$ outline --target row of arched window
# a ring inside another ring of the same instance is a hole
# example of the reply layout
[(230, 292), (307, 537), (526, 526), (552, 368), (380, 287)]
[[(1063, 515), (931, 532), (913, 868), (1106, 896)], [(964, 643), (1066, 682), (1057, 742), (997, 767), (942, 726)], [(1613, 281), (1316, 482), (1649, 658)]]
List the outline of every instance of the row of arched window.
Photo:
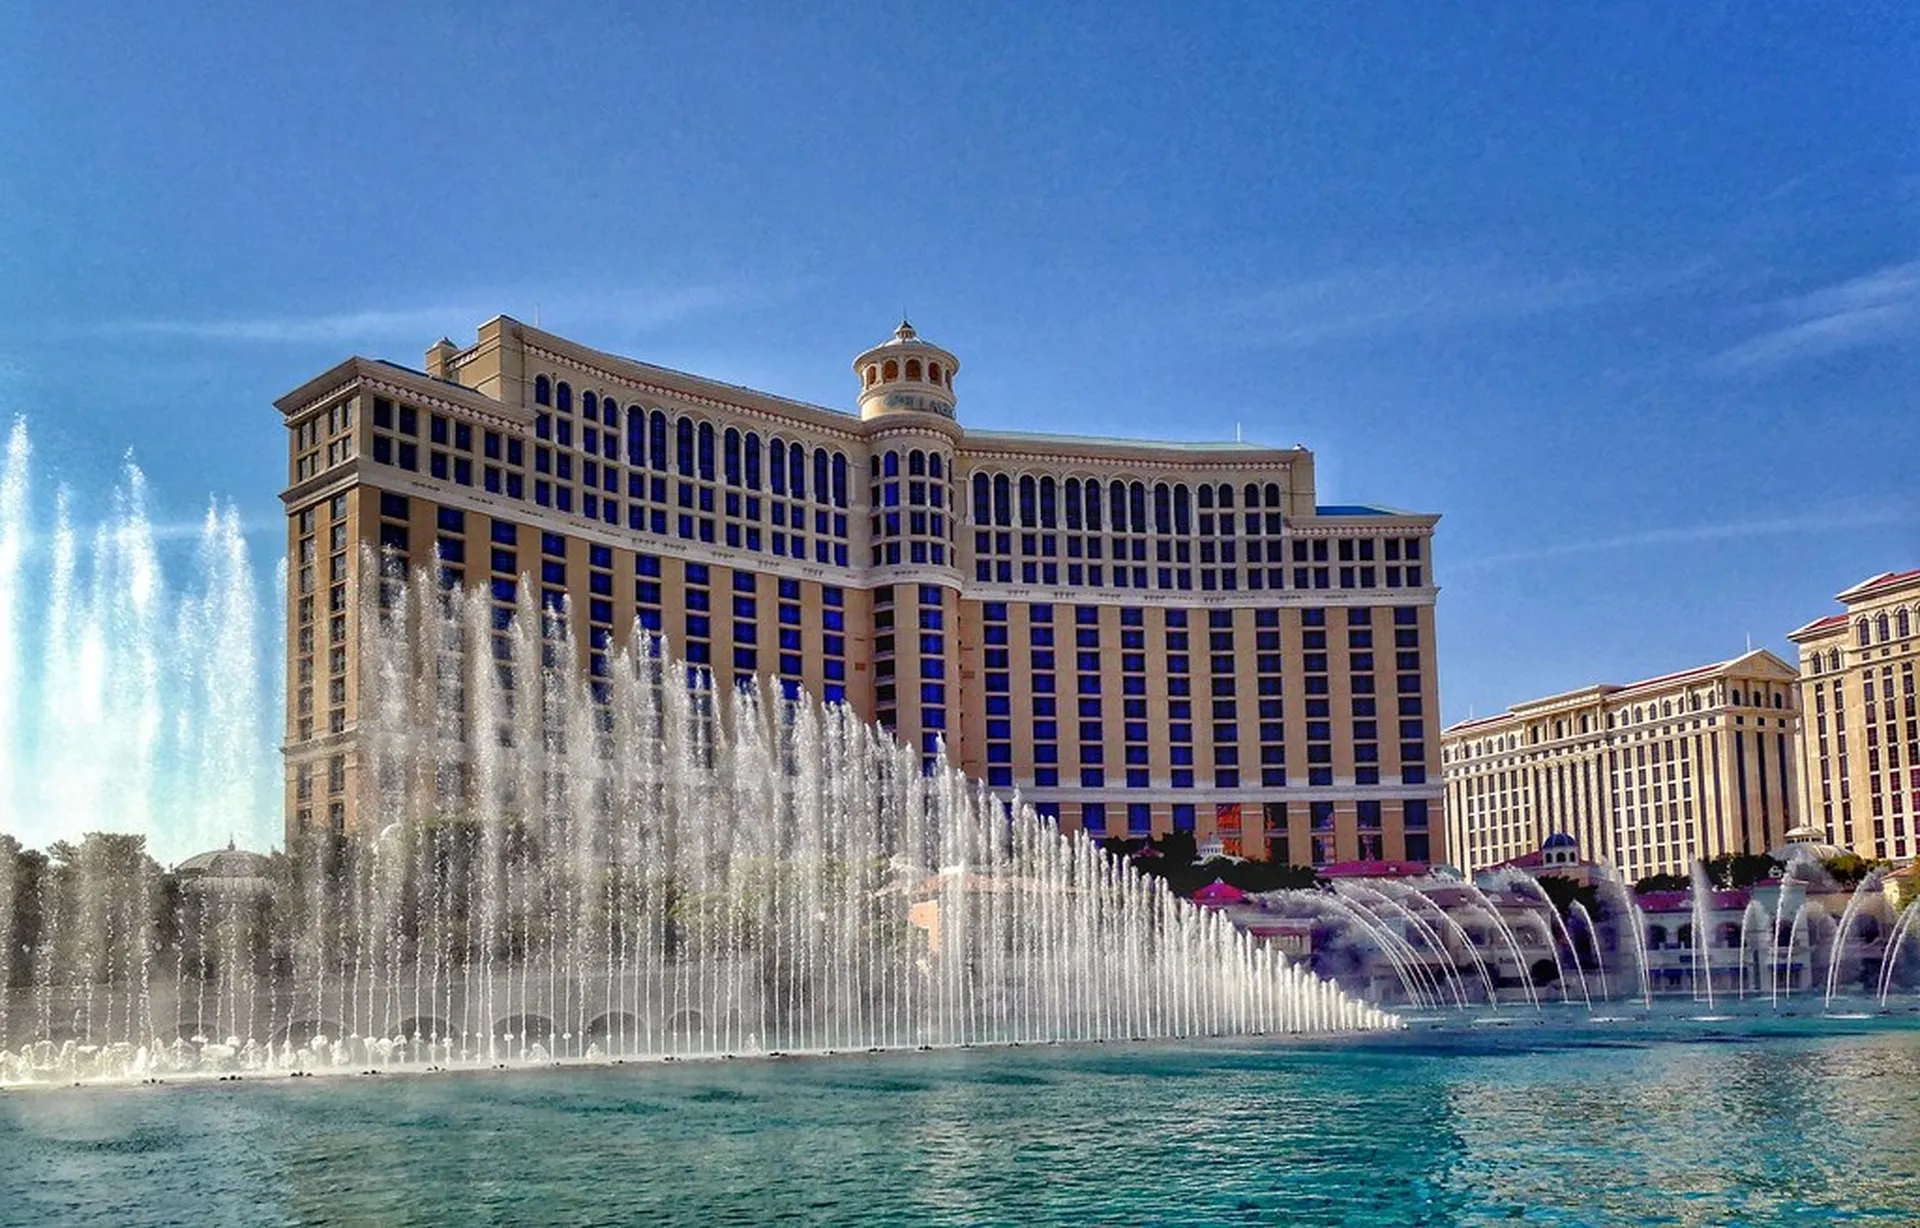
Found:
[(928, 361), (924, 366), (919, 358), (907, 358), (902, 367), (900, 360), (891, 358), (882, 363), (871, 363), (866, 366), (863, 375), (863, 386), (870, 388), (883, 381), (890, 381), (901, 378), (903, 368), (907, 380), (928, 382), (951, 389), (951, 376), (938, 361)]
[(1864, 615), (1855, 621), (1857, 646), (1866, 647), (1873, 643), (1886, 643), (1895, 638), (1905, 640), (1912, 636), (1912, 615), (1907, 607), (1903, 606), (1891, 613), (1883, 610), (1870, 619)]
[[(761, 435), (731, 427), (719, 432), (711, 422), (632, 404), (625, 413), (626, 463), (705, 482), (723, 481), (728, 486), (795, 499), (811, 499), (841, 509), (849, 507), (849, 460), (844, 452)], [(569, 385), (540, 374), (535, 381), (535, 402), (560, 414), (571, 413), (575, 398)], [(583, 419), (616, 428), (622, 417), (616, 400), (586, 391), (579, 400)], [(554, 424), (550, 415), (539, 414), (535, 434), (543, 440), (557, 436), (562, 447), (574, 445), (570, 424)], [(586, 439), (590, 427), (582, 427), (581, 447), (597, 451)], [(609, 443), (606, 455), (613, 457), (617, 450)]]
[[(1154, 483), (1151, 487), (1141, 481), (1087, 479), (1021, 475), (1016, 483), (1010, 474), (976, 470), (971, 478), (974, 524), (984, 526), (1146, 533), (1181, 536), (1193, 533), (1195, 507), (1204, 512), (1235, 510), (1236, 492), (1233, 484)], [(1241, 505), (1250, 510), (1267, 508), (1267, 532), (1279, 534), (1282, 498), (1278, 483), (1246, 483), (1241, 493)], [(1249, 532), (1259, 532), (1259, 522), (1251, 515), (1247, 522)], [(1223, 532), (1231, 532), (1231, 525), (1223, 524)]]

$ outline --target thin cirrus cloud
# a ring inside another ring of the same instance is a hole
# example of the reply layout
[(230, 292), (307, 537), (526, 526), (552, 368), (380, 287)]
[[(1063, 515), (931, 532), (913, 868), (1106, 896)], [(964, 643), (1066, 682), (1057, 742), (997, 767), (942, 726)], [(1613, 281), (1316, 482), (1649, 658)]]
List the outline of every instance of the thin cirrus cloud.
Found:
[(632, 332), (647, 331), (713, 312), (741, 309), (766, 296), (733, 286), (709, 285), (662, 291), (622, 291), (590, 296), (575, 294), (547, 297), (523, 293), (481, 295), (429, 305), (397, 308), (370, 308), (318, 314), (134, 319), (106, 324), (104, 332), (124, 336), (161, 336), (215, 342), (269, 344), (333, 344), (393, 340), (417, 341), (422, 336), (469, 328), (502, 312), (562, 327), (586, 324)]
[(1911, 340), (1920, 335), (1920, 260), (1897, 263), (1773, 304), (1766, 312), (1777, 321), (1775, 326), (1714, 356), (1706, 366), (1710, 372), (1723, 375), (1743, 375), (1771, 370), (1801, 360)]
[(1240, 338), (1251, 343), (1303, 349), (1329, 343), (1444, 330), (1493, 322), (1516, 321), (1594, 308), (1666, 294), (1698, 279), (1708, 269), (1705, 260), (1666, 270), (1544, 272), (1512, 269), (1498, 263), (1444, 261), (1354, 269), (1282, 283), (1228, 305), (1225, 320)]
[(1915, 510), (1898, 503), (1859, 505), (1821, 513), (1653, 529), (1598, 538), (1553, 543), (1536, 548), (1463, 559), (1449, 563), (1448, 572), (1456, 574), (1472, 573), (1593, 554), (1746, 539), (1770, 538), (1832, 532), (1878, 526), (1913, 523)]

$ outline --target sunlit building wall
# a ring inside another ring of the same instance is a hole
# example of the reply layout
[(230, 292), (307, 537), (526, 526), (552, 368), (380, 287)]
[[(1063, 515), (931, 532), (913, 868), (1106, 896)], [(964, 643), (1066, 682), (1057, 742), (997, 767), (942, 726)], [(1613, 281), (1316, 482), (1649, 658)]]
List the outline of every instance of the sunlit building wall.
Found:
[(1629, 880), (1656, 873), (1687, 874), (1693, 861), (1730, 853), (1763, 853), (1779, 845), (1800, 818), (1798, 686), (1793, 668), (1763, 649), (1737, 658), (1623, 686), (1597, 685), (1515, 705), (1505, 713), (1455, 724), (1443, 732), (1447, 842), (1458, 864), (1469, 873), (1529, 853), (1555, 832), (1573, 836), (1590, 856), (1610, 862)]
[(1236, 854), (1310, 864), (1366, 858), (1442, 860), (1432, 537), (1438, 517), (1367, 505), (1318, 505), (1308, 449), (965, 430), (955, 414), (957, 358), (905, 326), (855, 359), (857, 413), (828, 409), (607, 354), (501, 316), (464, 349), (444, 340), (428, 351), (424, 372), (359, 357), (344, 361), (277, 402), (289, 429), (287, 829), (362, 831), (359, 722), (360, 550), (378, 551), (390, 569), (438, 564), (440, 582), (489, 593), (504, 629), (523, 581), (550, 616), (569, 620), (583, 668), (597, 676), (636, 624), (712, 675), (720, 692), (758, 676), (857, 709), (932, 760), (940, 750), (966, 771), (1075, 827), (1116, 836), (1186, 831)]
[(1874, 576), (1836, 595), (1845, 612), (1825, 616), (1790, 633), (1799, 648), (1802, 706), (1807, 715), (1804, 732), (1805, 814), (1836, 843), (1871, 858), (1908, 859), (1920, 852), (1920, 713), (1916, 706), (1915, 666), (1920, 665), (1920, 569)]

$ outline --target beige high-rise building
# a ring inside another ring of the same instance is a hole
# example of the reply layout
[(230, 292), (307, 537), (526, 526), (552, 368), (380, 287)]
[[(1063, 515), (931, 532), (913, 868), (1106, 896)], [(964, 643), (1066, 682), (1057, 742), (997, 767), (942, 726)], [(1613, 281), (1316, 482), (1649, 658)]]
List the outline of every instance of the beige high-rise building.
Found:
[(1610, 861), (1630, 880), (1657, 873), (1687, 873), (1692, 862), (1726, 853), (1762, 853), (1776, 846), (1798, 821), (1801, 793), (1797, 778), (1798, 696), (1795, 671), (1770, 652), (1755, 649), (1735, 659), (1626, 685), (1597, 685), (1516, 705), (1506, 713), (1452, 725), (1442, 733), (1447, 843), (1460, 867), (1470, 873), (1534, 850), (1555, 831), (1574, 836), (1587, 856)]
[(854, 360), (856, 413), (823, 408), (611, 355), (500, 316), (469, 347), (435, 344), (422, 371), (362, 358), (347, 359), (276, 402), (290, 431), (287, 776), (288, 831), (363, 829), (358, 732), (361, 548), (418, 566), (439, 555), (442, 582), (491, 592), (502, 626), (523, 576), (549, 611), (567, 610), (587, 670), (639, 625), (728, 687), (759, 674), (853, 707), (931, 757), (943, 739), (951, 761), (997, 788), (1018, 791), (1064, 824), (1118, 836), (1181, 829), (1245, 855), (1314, 864), (1361, 858), (1440, 859), (1433, 515), (1317, 503), (1309, 450), (964, 430), (956, 414), (957, 358), (905, 325)]
[(1920, 569), (1877, 575), (1836, 595), (1845, 612), (1823, 617), (1790, 633), (1800, 650), (1802, 706), (1807, 715), (1804, 734), (1805, 813), (1834, 842), (1871, 858), (1906, 859), (1920, 852), (1920, 712), (1916, 712), (1916, 667), (1920, 665)]

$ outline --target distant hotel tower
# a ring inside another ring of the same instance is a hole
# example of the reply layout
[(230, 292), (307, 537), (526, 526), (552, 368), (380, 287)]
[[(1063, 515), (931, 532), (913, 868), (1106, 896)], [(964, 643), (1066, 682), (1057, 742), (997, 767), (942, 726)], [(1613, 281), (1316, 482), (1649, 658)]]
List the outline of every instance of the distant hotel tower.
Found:
[(1306, 864), (1363, 858), (1442, 860), (1431, 537), (1437, 517), (1368, 506), (1317, 507), (1308, 450), (964, 430), (955, 417), (957, 358), (905, 325), (855, 360), (859, 413), (850, 415), (599, 352), (501, 316), (464, 349), (444, 339), (427, 353), (425, 373), (357, 357), (343, 362), (276, 402), (289, 428), (287, 830), (361, 831), (356, 730), (360, 546), (426, 563), (439, 547), (444, 581), (491, 592), (504, 612), (524, 574), (550, 609), (568, 599), (576, 640), (588, 658), (623, 640), (636, 620), (726, 687), (759, 674), (854, 707), (930, 757), (943, 737), (953, 763), (1074, 826), (1113, 836), (1188, 830), (1233, 852)]
[(1824, 829), (1827, 838), (1866, 857), (1904, 860), (1920, 852), (1920, 711), (1916, 711), (1916, 668), (1920, 666), (1920, 569), (1874, 576), (1837, 595), (1846, 612), (1824, 617), (1790, 633), (1800, 648), (1808, 820)]
[(1766, 853), (1799, 824), (1797, 679), (1792, 667), (1763, 649), (1738, 658), (1624, 686), (1597, 685), (1515, 705), (1507, 713), (1456, 724), (1443, 731), (1447, 843), (1459, 865), (1469, 873), (1538, 849), (1555, 832), (1573, 836), (1590, 858), (1612, 862), (1629, 881), (1657, 873), (1688, 874), (1692, 862), (1726, 853)]

